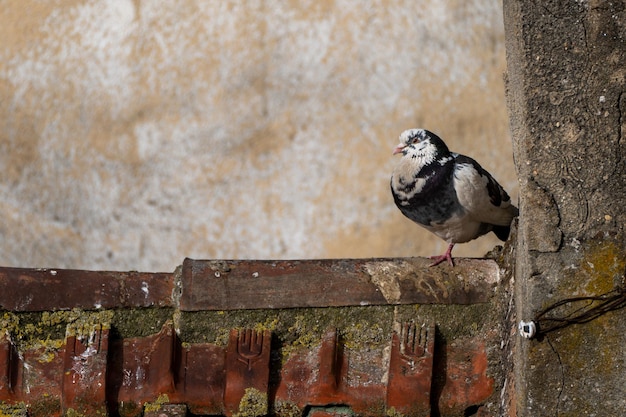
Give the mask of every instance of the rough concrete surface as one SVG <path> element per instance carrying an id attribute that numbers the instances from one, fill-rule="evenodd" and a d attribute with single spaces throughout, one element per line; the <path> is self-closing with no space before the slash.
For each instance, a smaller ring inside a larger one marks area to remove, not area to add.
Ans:
<path id="1" fill-rule="evenodd" d="M 155 271 L 170 271 L 185 258 L 309 258 L 430 255 L 444 251 L 445 244 L 405 219 L 394 206 L 388 183 L 393 161 L 391 153 L 400 132 L 409 127 L 426 127 L 440 134 L 454 151 L 472 155 L 516 197 L 516 179 L 512 161 L 502 79 L 505 63 L 501 3 L 487 0 L 414 2 L 294 1 L 273 2 L 193 1 L 170 3 L 146 0 L 106 2 L 61 0 L 53 2 L 22 1 L 3 2 L 0 14 L 0 265 Z M 481 256 L 497 242 L 495 236 L 457 247 L 454 254 Z"/>
<path id="2" fill-rule="evenodd" d="M 516 165 L 520 178 L 520 212 L 515 273 L 517 317 L 524 320 L 533 319 L 543 310 L 561 302 L 563 306 L 548 315 L 556 319 L 573 320 L 587 309 L 598 304 L 589 300 L 571 301 L 573 297 L 599 296 L 620 288 L 623 296 L 626 267 L 626 187 L 626 147 L 624 143 L 626 102 L 626 2 L 508 1 L 504 1 L 509 85 L 507 91 L 510 108 Z M 584 324 L 571 324 L 535 340 L 518 340 L 515 359 L 518 416 L 598 416 L 626 414 L 624 366 L 625 313 L 624 308 L 602 314 Z"/>

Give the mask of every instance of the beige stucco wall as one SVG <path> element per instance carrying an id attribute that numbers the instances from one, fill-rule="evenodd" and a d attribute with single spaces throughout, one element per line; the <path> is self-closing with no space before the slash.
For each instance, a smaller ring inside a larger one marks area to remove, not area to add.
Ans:
<path id="1" fill-rule="evenodd" d="M 180 1 L 6 1 L 0 8 L 0 265 L 15 266 L 156 270 L 172 270 L 186 256 L 200 258 L 297 258 L 429 255 L 444 250 L 445 244 L 404 218 L 395 207 L 387 185 L 393 161 L 391 152 L 402 129 L 421 126 L 439 133 L 453 150 L 472 155 L 510 190 L 516 190 L 503 88 L 504 46 L 501 3 L 495 0 L 405 1 Z M 454 254 L 480 256 L 498 241 L 493 237 L 458 246 Z"/>

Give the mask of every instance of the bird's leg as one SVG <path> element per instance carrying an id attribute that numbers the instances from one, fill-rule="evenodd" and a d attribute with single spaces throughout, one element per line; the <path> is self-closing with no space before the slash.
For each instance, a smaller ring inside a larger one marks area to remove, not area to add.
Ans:
<path id="1" fill-rule="evenodd" d="M 446 251 L 445 254 L 437 256 L 432 256 L 428 259 L 431 259 L 435 261 L 429 266 L 432 267 L 438 265 L 443 262 L 447 260 L 450 265 L 450 266 L 454 267 L 454 263 L 451 254 L 451 252 L 455 244 L 451 243 Z"/>

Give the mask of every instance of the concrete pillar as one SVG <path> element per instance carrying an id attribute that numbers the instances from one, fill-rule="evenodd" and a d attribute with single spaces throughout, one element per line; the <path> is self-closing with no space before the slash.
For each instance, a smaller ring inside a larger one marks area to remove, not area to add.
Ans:
<path id="1" fill-rule="evenodd" d="M 622 1 L 563 1 L 503 0 L 507 58 L 507 94 L 516 166 L 520 182 L 520 216 L 516 250 L 515 293 L 517 319 L 533 320 L 543 310 L 565 299 L 605 294 L 623 285 L 626 262 L 626 138 L 626 3 Z M 531 340 L 518 339 L 515 358 L 516 407 L 518 416 L 569 415 L 626 415 L 626 353 L 626 310 L 618 310 L 600 314 L 585 324 L 569 324 L 558 330 L 548 331 L 556 323 L 545 318 L 574 318 L 602 302 L 586 300 L 566 303 L 541 317 L 539 338 Z"/>

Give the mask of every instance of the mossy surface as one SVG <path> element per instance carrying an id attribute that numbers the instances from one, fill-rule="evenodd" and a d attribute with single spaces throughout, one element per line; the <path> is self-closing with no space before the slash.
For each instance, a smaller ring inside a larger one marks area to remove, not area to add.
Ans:
<path id="1" fill-rule="evenodd" d="M 233 414 L 233 417 L 255 417 L 267 415 L 268 411 L 268 400 L 267 393 L 264 393 L 254 388 L 246 388 L 243 396 L 239 404 L 239 408 L 237 412 Z"/>
<path id="2" fill-rule="evenodd" d="M 124 338 L 141 337 L 145 337 L 159 332 L 167 320 L 172 320 L 174 314 L 174 310 L 170 308 L 137 308 L 135 309 L 124 309 L 114 310 L 114 314 L 111 321 L 111 325 L 115 333 L 115 337 Z"/>
<path id="3" fill-rule="evenodd" d="M 158 398 L 153 402 L 149 402 L 144 404 L 144 412 L 156 412 L 160 411 L 163 404 L 166 404 L 170 402 L 169 398 L 167 394 L 162 394 L 158 396 Z"/>
<path id="4" fill-rule="evenodd" d="M 286 401 L 276 401 L 274 405 L 274 409 L 272 415 L 278 415 L 282 417 L 302 417 L 303 410 L 296 404 L 292 402 Z"/>
<path id="5" fill-rule="evenodd" d="M 0 317 L 0 332 L 7 333 L 20 350 L 43 348 L 44 351 L 57 349 L 61 347 L 66 336 L 88 337 L 96 328 L 109 328 L 113 312 L 105 310 L 99 311 L 84 311 L 76 309 L 68 311 L 25 313 L 18 313 L 4 312 Z"/>
<path id="6" fill-rule="evenodd" d="M 440 334 L 450 340 L 460 337 L 472 337 L 481 334 L 486 326 L 492 327 L 494 317 L 490 305 L 486 304 L 474 304 L 470 305 L 411 305 L 398 307 L 397 320 L 401 322 L 413 322 L 420 324 L 434 321 Z"/>
<path id="7" fill-rule="evenodd" d="M 140 403 L 125 401 L 118 404 L 118 412 L 121 417 L 131 417 L 140 416 L 142 408 Z"/>
<path id="8" fill-rule="evenodd" d="M 96 417 L 94 416 L 88 416 L 72 408 L 68 408 L 64 414 L 64 417 Z"/>
<path id="9" fill-rule="evenodd" d="M 36 402 L 30 404 L 28 411 L 28 417 L 48 417 L 61 411 L 61 404 L 59 398 L 49 397 L 40 399 Z"/>
<path id="10" fill-rule="evenodd" d="M 580 245 L 579 250 L 570 254 L 570 262 L 563 267 L 552 293 L 559 294 L 562 298 L 582 296 L 597 296 L 625 286 L 624 277 L 626 270 L 626 254 L 620 244 L 610 239 L 593 240 Z M 545 300 L 549 303 L 552 300 Z"/>
<path id="11" fill-rule="evenodd" d="M 0 417 L 28 417 L 28 409 L 26 404 L 22 403 L 12 404 L 8 404 L 0 401 Z"/>
<path id="12" fill-rule="evenodd" d="M 283 345 L 308 348 L 318 345 L 322 336 L 330 329 L 337 329 L 345 343 L 374 344 L 386 343 L 389 339 L 394 310 L 394 306 L 371 306 L 363 307 L 291 309 L 279 310 L 254 310 L 210 311 L 182 313 L 180 323 L 180 336 L 187 343 L 213 343 L 223 346 L 227 345 L 230 329 L 252 328 L 258 330 L 271 330 Z"/>
<path id="13" fill-rule="evenodd" d="M 0 331 L 8 334 L 19 349 L 28 349 L 51 346 L 58 348 L 63 342 L 66 336 L 88 337 L 96 329 L 113 329 L 115 338 L 145 337 L 159 332 L 166 321 L 172 319 L 174 313 L 174 309 L 156 308 L 86 311 L 75 309 L 67 311 L 23 313 L 0 312 Z"/>
<path id="14" fill-rule="evenodd" d="M 591 243 L 586 249 L 583 259 L 580 263 L 582 272 L 588 277 L 584 285 L 584 290 L 588 293 L 594 295 L 599 295 L 609 292 L 615 288 L 620 286 L 624 286 L 624 274 L 626 271 L 626 255 L 623 248 L 617 243 L 611 240 L 603 240 Z"/>
<path id="15" fill-rule="evenodd" d="M 528 292 L 533 296 L 526 300 L 527 305 L 537 305 L 531 312 L 536 315 L 547 310 L 542 319 L 570 320 L 564 327 L 550 332 L 547 324 L 546 332 L 539 340 L 523 341 L 527 356 L 521 360 L 526 383 L 524 396 L 535 404 L 537 415 L 557 414 L 561 416 L 602 415 L 614 415 L 616 410 L 623 410 L 623 371 L 626 366 L 626 358 L 622 354 L 625 330 L 624 321 L 626 311 L 621 304 L 616 304 L 617 310 L 603 312 L 584 323 L 579 322 L 582 315 L 602 305 L 602 300 L 586 298 L 618 293 L 624 290 L 624 273 L 626 269 L 626 255 L 621 241 L 609 234 L 603 234 L 581 242 L 573 238 L 560 254 L 535 254 L 536 269 L 541 272 L 526 283 Z"/>
<path id="16" fill-rule="evenodd" d="M 491 321 L 489 304 L 469 305 L 422 305 L 343 307 L 286 309 L 282 310 L 249 310 L 181 312 L 178 322 L 181 340 L 186 343 L 211 343 L 226 347 L 231 329 L 251 328 L 258 331 L 269 330 L 285 346 L 296 348 L 310 348 L 319 344 L 322 337 L 328 330 L 337 329 L 342 341 L 347 348 L 372 347 L 387 345 L 395 322 L 410 321 L 418 323 L 425 323 L 434 320 L 440 332 L 451 338 L 474 335 Z M 76 310 L 56 312 L 30 313 L 18 313 L 4 312 L 0 317 L 0 330 L 7 332 L 20 349 L 41 347 L 60 348 L 66 335 L 87 336 L 97 327 L 113 328 L 115 338 L 145 337 L 159 332 L 164 324 L 174 316 L 174 310 L 158 308 L 142 309 L 87 311 Z"/>

